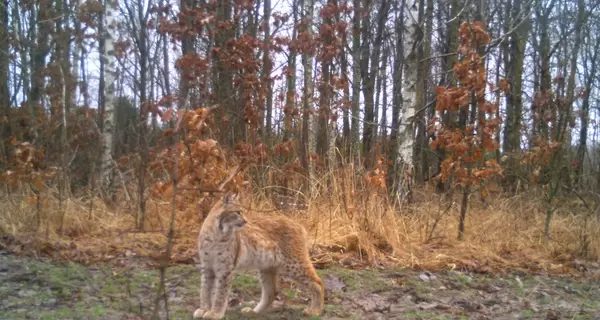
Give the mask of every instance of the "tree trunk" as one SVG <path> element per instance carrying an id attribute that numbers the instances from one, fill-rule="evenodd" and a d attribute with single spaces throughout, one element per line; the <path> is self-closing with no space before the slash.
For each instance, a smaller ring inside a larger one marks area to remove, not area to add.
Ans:
<path id="1" fill-rule="evenodd" d="M 0 132 L 0 156 L 1 162 L 6 163 L 9 152 L 6 143 L 7 139 L 11 136 L 10 113 L 10 107 L 9 74 L 9 55 L 7 54 L 9 51 L 9 21 L 8 2 L 7 0 L 3 0 L 0 6 L 0 124 L 2 128 Z M 4 170 L 6 168 L 0 168 L 0 170 Z"/>
<path id="2" fill-rule="evenodd" d="M 215 16 L 217 28 L 215 36 L 215 50 L 213 50 L 213 91 L 215 94 L 214 104 L 222 105 L 220 109 L 215 110 L 216 119 L 217 123 L 223 123 L 224 119 L 228 121 L 228 125 L 220 131 L 220 142 L 231 147 L 243 136 L 245 127 L 241 115 L 244 111 L 237 107 L 234 99 L 233 76 L 232 70 L 224 63 L 222 57 L 227 56 L 227 42 L 235 37 L 235 32 L 229 24 L 231 22 L 232 8 L 230 1 L 226 0 L 217 0 L 216 18 Z"/>
<path id="3" fill-rule="evenodd" d="M 169 43 L 166 33 L 161 36 L 162 40 L 162 46 L 163 64 L 163 68 L 162 72 L 164 85 L 163 84 L 164 91 L 163 96 L 171 96 L 172 92 L 170 84 L 170 70 L 169 47 Z M 168 109 L 172 107 L 172 104 L 168 101 L 167 105 Z M 160 6 L 162 7 L 164 4 L 164 0 L 160 0 Z M 170 127 L 173 127 L 173 123 L 171 123 Z M 169 144 L 174 144 L 171 140 Z"/>
<path id="4" fill-rule="evenodd" d="M 71 12 L 73 23 L 74 32 L 73 37 L 75 37 L 71 41 L 70 49 L 72 53 L 71 74 L 71 84 L 70 91 L 68 91 L 70 103 L 71 107 L 76 107 L 77 97 L 77 93 L 81 94 L 79 77 L 80 65 L 82 63 L 82 59 L 80 55 L 80 42 L 78 42 L 81 36 L 81 22 L 77 18 L 73 12 Z M 68 5 L 74 8 L 78 8 L 80 4 L 79 0 L 72 0 Z"/>
<path id="5" fill-rule="evenodd" d="M 311 101 L 314 93 L 313 73 L 313 63 L 311 54 L 305 51 L 302 55 L 303 69 L 304 69 L 303 98 L 302 136 L 301 143 L 301 161 L 307 176 L 304 187 L 306 194 L 310 196 L 311 192 L 311 184 L 315 178 L 315 165 L 311 158 L 315 151 L 315 136 L 312 131 L 313 127 L 313 118 L 312 116 L 313 110 Z M 303 0 L 303 5 L 305 8 L 305 14 L 304 19 L 305 27 L 304 31 L 308 41 L 313 41 L 312 28 L 314 12 L 314 0 Z"/>
<path id="6" fill-rule="evenodd" d="M 55 42 L 55 50 L 52 57 L 52 66 L 55 71 L 51 76 L 51 85 L 57 90 L 50 94 L 51 104 L 51 108 L 56 110 L 56 114 L 61 118 L 60 134 L 56 136 L 55 142 L 60 154 L 60 164 L 61 168 L 58 179 L 59 210 L 62 212 L 59 227 L 59 233 L 62 233 L 64 213 L 62 209 L 62 201 L 69 192 L 70 186 L 68 176 L 68 154 L 69 148 L 67 138 L 67 116 L 70 110 L 70 100 L 67 92 L 70 92 L 70 57 L 69 53 L 70 35 L 66 32 L 65 28 L 69 23 L 66 5 L 62 2 L 66 0 L 59 0 L 55 2 L 55 33 L 53 39 Z"/>
<path id="7" fill-rule="evenodd" d="M 370 164 L 368 157 L 371 151 L 372 126 L 373 118 L 373 95 L 374 89 L 373 82 L 370 76 L 369 67 L 369 59 L 371 54 L 370 43 L 372 36 L 370 29 L 370 13 L 372 0 L 362 0 L 362 7 L 361 18 L 362 16 L 361 27 L 360 66 L 360 72 L 362 85 L 364 104 L 363 130 L 362 139 L 362 157 L 364 166 L 368 168 Z"/>
<path id="8" fill-rule="evenodd" d="M 369 167 L 371 161 L 366 157 L 370 154 L 372 146 L 372 138 L 374 114 L 373 106 L 374 92 L 374 81 L 369 70 L 370 46 L 371 33 L 370 32 L 370 14 L 367 14 L 370 10 L 372 0 L 363 0 L 362 8 L 365 12 L 361 12 L 362 16 L 361 33 L 360 60 L 360 68 L 361 80 L 363 85 L 364 111 L 362 145 L 362 154 L 364 158 L 364 166 Z M 374 39 L 374 50 L 378 39 Z M 382 5 L 386 3 L 386 0 L 382 0 Z M 374 55 L 372 59 L 377 59 Z M 381 12 L 378 13 L 380 16 Z"/>
<path id="9" fill-rule="evenodd" d="M 98 46 L 100 59 L 99 64 L 99 78 L 97 102 L 99 107 L 98 114 L 98 121 L 97 119 L 100 134 L 103 134 L 104 130 L 104 117 L 106 100 L 105 89 L 105 69 L 106 59 L 104 59 L 104 54 L 106 51 L 105 47 L 106 39 L 106 33 L 105 12 L 101 12 L 99 17 L 98 34 L 99 32 Z M 98 162 L 97 164 L 101 169 L 102 165 L 102 157 L 98 157 Z M 85 73 L 83 73 L 84 83 L 86 83 L 85 78 Z M 81 65 L 84 66 L 85 62 Z"/>
<path id="10" fill-rule="evenodd" d="M 600 42 L 597 38 L 592 53 L 592 57 L 590 57 L 590 70 L 584 69 L 585 74 L 585 94 L 583 95 L 583 99 L 579 116 L 581 128 L 579 139 L 579 144 L 577 152 L 577 164 L 575 175 L 575 185 L 582 187 L 581 182 L 583 178 L 583 172 L 585 157 L 587 150 L 588 129 L 589 121 L 590 101 L 590 97 L 596 75 L 598 62 L 598 51 L 600 51 Z M 583 65 L 588 65 L 587 60 Z"/>
<path id="11" fill-rule="evenodd" d="M 451 87 L 456 85 L 456 77 L 453 68 L 456 63 L 457 59 L 456 53 L 458 49 L 458 30 L 461 19 L 460 15 L 463 3 L 459 0 L 452 0 L 448 19 L 452 20 L 448 24 L 447 33 L 444 35 L 444 28 L 439 28 L 440 39 L 448 39 L 444 46 L 444 51 L 445 57 L 441 62 L 441 68 L 442 72 L 447 73 L 442 75 L 439 82 L 440 87 L 445 85 Z M 457 111 L 446 110 L 442 115 L 442 121 L 444 126 L 448 128 L 455 128 L 457 123 Z M 437 174 L 441 173 L 441 166 L 443 161 L 446 157 L 446 150 L 436 147 L 437 161 Z M 438 192 L 444 192 L 448 185 L 439 179 L 435 187 Z M 440 11 L 438 9 L 438 21 L 443 19 Z"/>
<path id="12" fill-rule="evenodd" d="M 369 154 L 374 154 L 372 149 L 375 141 L 375 137 L 377 129 L 377 122 L 374 104 L 375 79 L 379 71 L 379 65 L 381 49 L 383 42 L 383 33 L 389 10 L 389 1 L 385 0 L 381 0 L 378 11 L 376 32 L 373 41 L 373 51 L 369 65 L 369 47 L 368 42 L 369 32 L 364 32 L 365 28 L 369 26 L 369 20 L 365 17 L 363 28 L 363 59 L 361 62 L 363 77 L 364 89 L 363 93 L 365 100 L 365 112 L 363 136 L 363 154 L 366 158 Z M 373 157 L 365 161 L 366 165 L 375 163 Z M 370 0 L 365 0 L 365 2 L 370 4 Z"/>
<path id="13" fill-rule="evenodd" d="M 426 58 L 431 56 L 431 42 L 433 30 L 433 0 L 426 0 L 426 10 L 425 3 L 422 2 L 419 14 L 421 17 L 421 11 L 425 11 L 423 19 L 425 24 L 425 30 L 423 36 L 422 43 L 419 47 L 419 61 L 420 59 L 418 82 L 417 108 L 423 108 L 428 104 L 428 99 L 430 72 L 431 60 Z M 416 139 L 417 154 L 419 166 L 419 170 L 416 177 L 421 184 L 428 175 L 430 154 L 429 141 L 429 136 L 427 132 L 427 116 L 429 113 L 423 110 L 420 113 L 417 118 L 418 133 Z M 435 110 L 432 105 L 430 110 Z"/>
<path id="14" fill-rule="evenodd" d="M 584 27 L 586 18 L 585 0 L 577 0 L 577 18 L 575 24 L 575 36 L 570 63 L 569 77 L 567 83 L 567 107 L 565 123 L 569 123 L 575 119 L 571 119 L 575 102 L 575 77 L 577 73 L 579 53 L 582 41 L 582 31 Z M 582 142 L 581 135 L 585 134 L 583 141 L 583 147 L 585 148 L 587 136 L 587 119 L 580 117 L 582 120 L 582 127 L 580 137 L 580 147 L 578 151 L 578 157 L 581 151 L 585 155 L 585 149 L 581 149 Z M 571 137 L 570 130 L 565 129 L 564 139 L 565 149 L 567 152 L 571 144 Z M 564 175 L 564 181 L 566 186 L 571 186 L 571 183 L 569 175 Z M 580 165 L 583 166 L 583 155 L 581 155 L 581 160 Z M 589 111 L 583 110 L 580 114 L 589 113 Z M 589 110 L 589 101 L 588 102 L 588 106 L 581 106 Z M 570 126 L 563 126 L 564 128 L 568 128 Z M 585 98 L 589 100 L 590 97 Z"/>
<path id="15" fill-rule="evenodd" d="M 544 1 L 540 0 L 536 0 L 535 3 L 536 12 L 539 34 L 539 44 L 537 52 L 539 57 L 540 65 L 539 87 L 535 89 L 542 94 L 550 93 L 551 88 L 550 63 L 551 56 L 550 49 L 549 24 L 549 16 L 557 1 L 555 0 L 551 0 L 545 9 L 542 5 Z M 548 124 L 545 119 L 546 113 L 553 112 L 546 106 L 542 106 L 543 109 L 536 109 L 540 107 L 538 105 L 533 111 L 537 116 L 537 123 L 534 123 L 534 137 L 538 135 L 547 142 L 549 138 Z"/>
<path id="16" fill-rule="evenodd" d="M 182 55 L 186 55 L 192 53 L 194 50 L 194 44 L 193 37 L 189 33 L 185 32 L 182 38 Z M 180 72 L 179 83 L 179 93 L 178 95 L 179 99 L 188 99 L 189 81 L 183 75 L 184 72 Z M 188 12 L 192 7 L 193 0 L 180 0 L 181 12 Z M 192 22 L 192 17 L 187 16 L 185 20 L 188 29 Z"/>
<path id="17" fill-rule="evenodd" d="M 36 110 L 41 106 L 41 100 L 42 90 L 45 86 L 45 82 L 43 74 L 43 69 L 46 64 L 46 58 L 50 51 L 49 38 L 50 32 L 47 30 L 51 30 L 53 21 L 49 15 L 50 11 L 45 9 L 50 7 L 50 5 L 49 0 L 39 1 L 38 4 L 39 8 L 37 10 L 36 19 L 31 19 L 30 30 L 35 30 L 35 37 L 37 41 L 31 54 L 31 63 L 32 67 L 31 78 L 31 89 L 29 93 L 28 98 Z"/>
<path id="18" fill-rule="evenodd" d="M 500 83 L 500 76 L 501 78 L 500 71 L 501 63 L 497 60 L 495 64 L 496 65 L 495 74 L 496 74 L 495 81 L 496 85 Z M 500 148 L 495 149 L 495 159 L 498 164 L 502 163 L 501 162 L 501 155 Z M 497 90 L 495 94 L 495 103 L 500 106 L 501 90 Z M 502 57 L 505 49 L 502 45 L 501 47 L 500 45 L 498 57 Z M 501 145 L 501 141 L 500 134 L 497 134 L 495 138 L 499 147 Z M 496 118 L 501 119 L 500 108 L 496 108 L 496 115 L 495 113 Z"/>
<path id="19" fill-rule="evenodd" d="M 387 91 L 388 83 L 388 75 L 387 71 L 390 54 L 391 46 L 385 44 L 382 57 L 382 69 L 380 75 L 380 79 L 383 92 L 382 93 L 382 106 L 381 108 L 382 112 L 380 124 L 381 131 L 380 133 L 382 150 L 381 151 L 382 154 L 387 154 L 388 150 L 388 141 L 387 143 L 388 135 L 387 121 L 388 99 L 388 89 Z"/>
<path id="20" fill-rule="evenodd" d="M 399 148 L 398 157 L 396 160 L 399 172 L 402 178 L 400 195 L 407 198 L 410 202 L 411 196 L 411 185 L 413 173 L 414 127 L 414 118 L 416 109 L 417 95 L 417 76 L 419 68 L 418 43 L 419 36 L 418 13 L 419 8 L 418 0 L 407 0 L 404 9 L 406 24 L 404 43 L 405 52 L 404 63 L 403 88 L 404 92 L 402 102 L 402 117 L 399 129 Z M 408 171 L 410 174 L 403 174 Z"/>
<path id="21" fill-rule="evenodd" d="M 147 28 L 148 22 L 144 10 L 144 5 L 142 1 L 137 1 L 137 17 L 134 17 L 134 12 L 130 11 L 131 19 L 137 19 L 139 24 L 139 30 L 135 36 L 139 57 L 139 87 L 136 89 L 140 96 L 140 102 L 138 124 L 137 128 L 140 158 L 140 162 L 137 174 L 138 182 L 138 199 L 139 215 L 137 223 L 138 229 L 144 229 L 144 225 L 146 213 L 146 179 L 149 153 L 148 138 L 148 111 L 147 107 L 148 103 L 148 91 L 149 61 L 148 32 Z"/>
<path id="22" fill-rule="evenodd" d="M 319 87 L 319 96 L 318 127 L 318 131 L 316 144 L 317 152 L 321 158 L 324 158 L 329 151 L 329 121 L 331 112 L 330 107 L 332 91 L 331 84 L 331 65 L 333 56 L 330 55 L 326 48 L 331 45 L 334 28 L 332 16 L 324 10 L 325 17 L 323 19 L 323 24 L 329 27 L 321 27 L 321 33 L 320 35 L 323 40 L 323 50 L 322 50 L 319 58 L 321 63 L 321 79 Z M 334 0 L 328 0 L 327 5 L 330 9 L 335 8 Z"/>
<path id="23" fill-rule="evenodd" d="M 342 43 L 343 45 L 340 51 L 340 75 L 342 80 L 344 84 L 342 104 L 343 108 L 343 127 L 342 131 L 343 141 L 343 150 L 342 154 L 346 156 L 346 157 L 350 155 L 351 127 L 350 113 L 349 109 L 351 108 L 350 97 L 349 77 L 348 76 L 348 60 L 346 48 L 347 38 L 347 34 L 345 31 L 342 35 Z M 339 10 L 336 13 L 336 19 L 338 23 L 343 21 L 341 20 Z M 345 0 L 343 5 L 347 4 Z"/>
<path id="24" fill-rule="evenodd" d="M 264 43 L 263 54 L 263 84 L 266 88 L 265 116 L 266 120 L 265 129 L 263 135 L 269 145 L 271 142 L 272 122 L 273 92 L 271 77 L 272 67 L 272 61 L 270 57 L 270 27 L 271 5 L 271 0 L 264 0 L 264 38 L 263 45 Z"/>
<path id="25" fill-rule="evenodd" d="M 504 151 L 508 153 L 508 164 L 505 172 L 506 176 L 506 185 L 512 192 L 516 192 L 516 187 L 519 174 L 516 156 L 521 151 L 521 132 L 523 116 L 523 101 L 522 96 L 523 70 L 527 37 L 529 30 L 529 15 L 525 15 L 522 21 L 517 21 L 517 18 L 522 16 L 520 12 L 528 9 L 522 6 L 521 0 L 514 0 L 511 7 L 511 17 L 510 21 L 511 25 L 518 25 L 515 31 L 511 34 L 509 42 L 510 47 L 509 52 L 509 64 L 505 65 L 508 70 L 508 75 L 507 79 L 510 84 L 510 89 L 506 99 L 507 116 L 504 136 L 505 140 L 504 145 Z"/>
<path id="26" fill-rule="evenodd" d="M 361 22 L 360 24 L 361 4 L 360 0 L 353 0 L 354 8 L 352 34 L 353 39 L 352 46 L 352 56 L 353 64 L 352 68 L 353 72 L 352 81 L 351 122 L 350 142 L 351 146 L 349 155 L 354 159 L 358 159 L 359 155 L 359 121 L 360 115 L 359 104 L 360 98 L 361 78 L 360 55 L 361 49 L 360 32 Z"/>
<path id="27" fill-rule="evenodd" d="M 479 104 L 485 104 L 480 101 L 481 99 L 485 100 L 484 94 L 480 94 L 477 89 L 471 89 L 471 101 L 470 105 L 471 109 L 469 121 L 469 128 L 476 128 L 481 142 L 484 141 L 483 131 L 486 123 L 485 114 L 482 110 Z M 469 196 L 471 192 L 471 185 L 462 186 L 462 200 L 459 220 L 458 235 L 458 240 L 461 241 L 464 239 L 465 225 L 467 215 Z M 480 1 L 474 20 L 482 22 L 485 26 L 485 22 L 483 16 L 483 12 L 485 5 L 484 0 L 480 0 Z M 467 176 L 471 177 L 473 174 L 473 166 L 483 167 L 484 163 L 483 158 L 479 163 L 475 162 L 466 162 Z M 476 49 L 479 57 L 482 57 L 480 65 L 481 70 L 485 70 L 485 59 L 483 58 L 485 51 L 485 46 L 480 44 Z M 472 149 L 468 152 L 473 154 L 473 149 L 474 145 L 470 145 L 468 149 Z M 468 134 L 469 130 L 465 130 L 464 132 Z M 477 114 L 479 110 L 481 113 Z M 482 79 L 485 81 L 488 79 Z"/>
<path id="28" fill-rule="evenodd" d="M 575 24 L 574 32 L 575 32 L 569 65 L 569 76 L 567 81 L 566 96 L 566 111 L 564 121 L 566 123 L 570 123 L 573 110 L 575 95 L 575 79 L 577 72 L 579 51 L 582 43 L 582 31 L 586 18 L 585 0 L 577 0 L 577 18 Z M 566 147 L 570 146 L 571 141 L 570 136 L 570 130 L 565 129 L 563 134 Z M 564 126 L 562 127 L 566 128 L 569 126 Z"/>
<path id="29" fill-rule="evenodd" d="M 292 138 L 293 122 L 293 115 L 296 108 L 295 104 L 296 90 L 296 59 L 297 53 L 295 47 L 291 45 L 289 50 L 288 61 L 288 69 L 286 75 L 286 82 L 287 86 L 286 91 L 286 98 L 284 112 L 284 135 L 283 140 L 286 141 Z M 297 33 L 298 15 L 297 0 L 293 0 L 292 8 L 293 12 L 293 22 L 294 24 L 292 32 L 292 42 L 297 41 Z"/>
<path id="30" fill-rule="evenodd" d="M 105 89 L 103 93 L 104 98 L 103 127 L 102 138 L 103 136 L 103 149 L 101 159 L 102 167 L 102 182 L 110 198 L 112 198 L 113 172 L 112 160 L 113 140 L 114 109 L 115 105 L 115 82 L 117 74 L 116 69 L 116 59 L 113 35 L 115 34 L 117 10 L 117 4 L 115 0 L 106 0 L 104 11 L 104 28 L 103 32 L 104 44 L 103 52 L 101 54 L 101 58 L 104 62 L 103 78 L 105 83 L 104 85 Z"/>
<path id="31" fill-rule="evenodd" d="M 64 79 L 63 79 L 67 96 L 64 102 L 64 109 L 67 114 L 74 108 L 74 85 L 73 76 L 71 72 L 71 50 L 70 46 L 71 40 L 71 34 L 69 31 L 70 25 L 69 18 L 70 16 L 68 0 L 58 0 L 56 3 L 56 10 L 61 14 L 56 23 L 57 36 L 58 36 L 56 47 L 61 49 L 57 53 L 57 54 Z"/>
<path id="32" fill-rule="evenodd" d="M 394 31 L 396 38 L 392 78 L 393 78 L 392 116 L 391 123 L 391 129 L 389 147 L 387 157 L 389 165 L 386 182 L 390 197 L 394 199 L 399 190 L 399 180 L 401 176 L 397 160 L 400 141 L 399 142 L 400 122 L 400 112 L 402 105 L 402 84 L 403 80 L 404 48 L 405 27 L 403 22 L 405 15 L 403 9 L 406 4 L 406 0 L 402 0 L 401 3 L 394 3 L 394 10 L 396 13 Z"/>
<path id="33" fill-rule="evenodd" d="M 22 93 L 24 97 L 29 97 L 31 87 L 30 84 L 31 75 L 30 68 L 31 64 L 28 55 L 28 48 L 22 46 L 19 50 L 19 54 L 21 65 L 20 69 L 22 85 Z M 21 23 L 21 19 L 12 19 L 13 26 L 13 38 L 18 39 L 19 43 L 25 43 L 25 32 Z M 34 133 L 30 136 L 34 137 L 36 134 L 36 115 L 33 104 L 30 99 L 27 99 L 27 107 L 29 116 L 31 120 L 29 132 Z M 11 15 L 17 17 L 24 13 L 19 11 L 20 6 L 13 5 Z M 27 139 L 23 136 L 23 140 L 27 140 L 31 141 L 31 139 Z"/>

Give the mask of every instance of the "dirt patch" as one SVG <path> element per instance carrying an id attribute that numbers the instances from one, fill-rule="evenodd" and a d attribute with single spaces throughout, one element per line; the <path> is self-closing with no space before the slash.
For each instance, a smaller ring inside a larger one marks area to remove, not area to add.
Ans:
<path id="1" fill-rule="evenodd" d="M 318 270 L 326 286 L 326 310 L 321 319 L 579 319 L 600 319 L 600 282 L 590 280 L 522 274 L 512 274 L 500 276 L 465 273 L 453 271 L 432 273 L 401 269 L 391 270 L 366 269 L 362 270 L 351 270 L 339 267 Z M 73 263 L 59 263 L 49 260 L 16 256 L 7 252 L 0 252 L 0 319 L 146 319 L 152 314 L 153 300 L 159 282 L 158 272 L 134 257 L 115 263 L 107 263 L 85 266 Z M 292 284 L 283 282 L 276 302 L 266 314 L 252 317 L 238 312 L 242 307 L 255 305 L 260 297 L 260 288 L 253 274 L 240 274 L 235 278 L 226 319 L 311 319 L 302 316 L 302 309 L 309 300 Z M 177 265 L 167 269 L 167 300 L 169 319 L 190 319 L 199 299 L 200 274 L 193 265 Z M 160 314 L 166 319 L 163 296 L 163 307 Z"/>

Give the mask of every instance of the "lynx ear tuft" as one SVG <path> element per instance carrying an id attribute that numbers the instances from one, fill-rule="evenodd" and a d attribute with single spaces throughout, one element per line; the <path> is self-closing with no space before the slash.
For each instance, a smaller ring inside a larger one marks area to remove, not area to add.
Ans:
<path id="1" fill-rule="evenodd" d="M 229 204 L 236 202 L 239 200 L 239 194 L 237 193 L 226 193 L 224 197 L 223 202 Z"/>

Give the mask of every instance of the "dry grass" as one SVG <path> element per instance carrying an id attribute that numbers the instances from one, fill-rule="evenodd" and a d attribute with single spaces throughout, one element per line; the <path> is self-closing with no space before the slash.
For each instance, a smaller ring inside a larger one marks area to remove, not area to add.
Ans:
<path id="1" fill-rule="evenodd" d="M 343 223 L 344 219 L 340 215 L 334 216 L 332 225 L 325 216 L 317 223 L 323 231 L 317 235 L 318 242 L 329 242 L 346 234 L 357 233 L 363 246 L 369 248 L 379 247 L 380 238 L 384 238 L 393 249 L 393 256 L 400 265 L 424 269 L 465 268 L 486 271 L 497 271 L 505 269 L 526 269 L 534 271 L 555 272 L 568 272 L 570 262 L 581 253 L 580 235 L 582 231 L 580 217 L 567 214 L 556 215 L 552 222 L 552 241 L 546 241 L 543 235 L 544 225 L 544 214 L 536 209 L 535 203 L 523 204 L 524 201 L 514 201 L 497 199 L 484 209 L 476 206 L 469 211 L 467 226 L 466 241 L 460 242 L 456 240 L 458 225 L 458 206 L 455 206 L 440 218 L 440 212 L 444 211 L 434 200 L 421 202 L 404 210 L 398 214 L 387 208 L 375 206 L 364 211 L 370 218 L 370 232 L 364 232 L 359 223 Z M 587 226 L 591 240 L 587 257 L 597 259 L 600 253 L 600 225 L 594 218 L 594 223 Z M 431 230 L 437 218 L 439 221 L 432 235 Z"/>
<path id="2" fill-rule="evenodd" d="M 338 183 L 330 195 L 314 195 L 305 211 L 296 210 L 273 212 L 271 203 L 262 197 L 255 197 L 248 215 L 286 214 L 305 225 L 317 247 L 314 253 L 317 260 L 326 261 L 353 260 L 356 264 L 365 263 L 376 264 L 383 263 L 421 269 L 436 270 L 454 268 L 493 272 L 518 269 L 556 274 L 574 273 L 573 260 L 587 258 L 594 260 L 600 258 L 600 223 L 596 217 L 589 218 L 586 231 L 590 237 L 586 257 L 582 255 L 583 212 L 572 212 L 566 207 L 558 211 L 553 218 L 551 240 L 547 241 L 543 236 L 545 216 L 540 204 L 531 194 L 509 198 L 487 199 L 484 205 L 476 195 L 471 198 L 464 242 L 456 241 L 459 203 L 450 206 L 429 190 L 421 190 L 415 194 L 416 203 L 395 209 L 387 206 L 375 196 L 363 197 L 348 193 L 351 188 L 341 188 L 342 183 Z M 47 196 L 42 198 L 39 229 L 36 218 L 38 212 L 36 204 L 30 204 L 26 196 L 13 195 L 0 200 L 0 232 L 4 234 L 2 243 L 17 252 L 42 254 L 86 263 L 127 255 L 158 257 L 165 249 L 170 203 L 149 200 L 146 232 L 137 232 L 134 226 L 134 209 L 110 209 L 97 200 L 92 201 L 91 212 L 89 201 L 72 199 L 64 202 L 60 208 L 57 201 Z M 196 238 L 201 223 L 196 204 L 177 212 L 175 243 L 172 260 L 176 262 L 192 262 L 196 253 Z M 59 224 L 64 214 L 62 232 Z"/>

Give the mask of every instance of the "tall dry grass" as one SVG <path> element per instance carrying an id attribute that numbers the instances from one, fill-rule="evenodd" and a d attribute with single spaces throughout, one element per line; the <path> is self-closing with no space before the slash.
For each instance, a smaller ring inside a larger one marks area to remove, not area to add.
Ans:
<path id="1" fill-rule="evenodd" d="M 575 258 L 597 260 L 600 255 L 600 221 L 595 218 L 590 220 L 585 231 L 582 214 L 560 212 L 552 219 L 551 240 L 544 238 L 544 212 L 540 209 L 540 204 L 523 196 L 516 199 L 495 199 L 482 206 L 472 199 L 468 214 L 465 241 L 457 241 L 459 209 L 457 203 L 447 210 L 447 204 L 433 196 L 424 196 L 418 203 L 399 209 L 390 208 L 382 203 L 367 204 L 357 212 L 353 219 L 349 220 L 340 208 L 330 210 L 330 205 L 315 204 L 310 207 L 305 224 L 310 228 L 317 243 L 346 245 L 359 246 L 372 258 L 377 258 L 387 243 L 391 248 L 393 259 L 401 266 L 427 269 L 464 268 L 486 271 L 495 271 L 509 268 L 558 273 L 567 271 Z M 583 251 L 582 236 L 587 232 L 590 240 L 586 252 Z"/>
<path id="2" fill-rule="evenodd" d="M 545 210 L 544 195 L 536 189 L 510 197 L 499 194 L 482 198 L 478 193 L 470 196 L 464 241 L 457 241 L 460 204 L 460 195 L 450 196 L 436 194 L 433 187 L 425 186 L 414 190 L 415 203 L 392 207 L 386 203 L 383 190 L 374 190 L 357 179 L 356 170 L 350 166 L 331 174 L 321 176 L 314 184 L 313 195 L 303 197 L 310 199 L 306 213 L 297 213 L 297 217 L 310 231 L 315 243 L 341 246 L 362 253 L 361 257 L 371 262 L 388 257 L 401 266 L 426 269 L 463 268 L 485 271 L 496 271 L 508 269 L 524 269 L 539 272 L 562 273 L 572 271 L 574 261 L 583 259 L 596 260 L 600 259 L 600 215 L 595 214 L 581 204 L 578 198 L 562 199 L 552 219 L 550 239 L 544 237 Z"/>
<path id="3" fill-rule="evenodd" d="M 353 168 L 324 176 L 313 183 L 314 191 L 311 195 L 289 192 L 294 196 L 305 199 L 306 208 L 276 210 L 272 198 L 273 190 L 255 189 L 252 196 L 247 196 L 248 216 L 286 214 L 305 225 L 319 256 L 327 255 L 334 261 L 350 257 L 363 263 L 385 262 L 399 266 L 432 270 L 459 268 L 483 271 L 500 271 L 510 269 L 524 269 L 537 272 L 560 273 L 572 272 L 574 259 L 597 260 L 600 256 L 600 219 L 575 205 L 563 204 L 557 211 L 551 224 L 551 239 L 547 240 L 543 235 L 545 214 L 540 196 L 532 192 L 508 198 L 499 195 L 485 199 L 485 204 L 477 194 L 471 197 L 464 241 L 457 241 L 459 204 L 443 196 L 437 195 L 426 186 L 414 191 L 414 203 L 391 208 L 378 191 L 360 185 Z M 170 205 L 167 201 L 149 200 L 145 231 L 141 232 L 135 229 L 135 204 L 110 208 L 97 199 L 68 199 L 59 203 L 51 190 L 42 195 L 39 207 L 27 193 L 0 195 L 0 228 L 4 245 L 18 252 L 44 254 L 82 262 L 91 262 L 126 255 L 158 257 L 165 247 Z M 176 216 L 176 227 L 173 262 L 193 262 L 196 254 L 196 239 L 201 223 L 201 215 L 195 202 L 181 207 Z M 583 234 L 587 234 L 587 245 L 584 245 Z"/>

